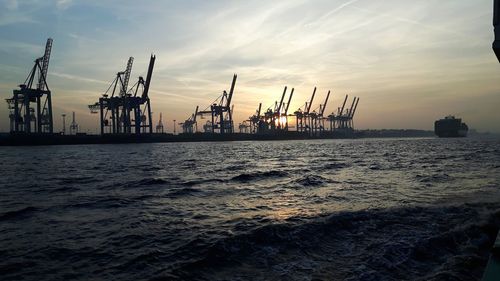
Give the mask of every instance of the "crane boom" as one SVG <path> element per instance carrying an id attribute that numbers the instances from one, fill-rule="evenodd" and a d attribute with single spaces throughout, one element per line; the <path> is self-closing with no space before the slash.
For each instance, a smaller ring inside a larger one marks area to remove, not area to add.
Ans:
<path id="1" fill-rule="evenodd" d="M 287 114 L 289 107 L 289 106 L 291 102 L 292 97 L 294 92 L 294 88 L 292 88 L 288 101 L 288 103 L 286 105 L 285 111 L 285 115 Z"/>
<path id="2" fill-rule="evenodd" d="M 40 59 L 42 60 L 41 70 L 38 82 L 38 89 L 42 90 L 42 91 L 46 89 L 46 78 L 47 76 L 49 63 L 52 46 L 53 39 L 52 38 L 48 38 L 46 44 L 44 56 Z"/>
<path id="3" fill-rule="evenodd" d="M 227 100 L 227 105 L 225 105 L 229 108 L 231 104 L 232 97 L 234 92 L 235 85 L 237 77 L 237 76 L 238 75 L 234 74 L 230 90 Z"/>
<path id="4" fill-rule="evenodd" d="M 348 95 L 346 95 L 346 96 L 343 103 L 342 107 L 339 113 L 339 115 L 342 115 L 345 107 L 346 101 L 347 103 Z"/>
<path id="5" fill-rule="evenodd" d="M 329 90 L 326 97 L 325 102 L 321 108 L 320 116 L 321 115 L 322 117 L 325 110 L 330 94 L 330 90 Z"/>
<path id="6" fill-rule="evenodd" d="M 353 101 L 350 108 L 347 110 L 349 110 L 348 113 L 348 117 L 352 116 L 351 115 L 351 113 L 354 107 L 354 105 L 356 101 L 356 97 L 354 97 Z"/>
<path id="7" fill-rule="evenodd" d="M 259 105 L 257 113 L 257 117 L 260 117 L 261 113 L 261 111 L 262 103 L 259 103 Z"/>
<path id="8" fill-rule="evenodd" d="M 311 106 L 313 102 L 316 91 L 317 88 L 315 87 L 310 101 L 308 105 L 306 113 L 308 114 L 310 112 Z"/>
<path id="9" fill-rule="evenodd" d="M 284 98 L 286 94 L 287 90 L 287 86 L 285 86 L 281 99 L 279 105 L 276 110 L 277 113 L 280 113 L 281 111 L 282 106 L 283 104 Z"/>
<path id="10" fill-rule="evenodd" d="M 148 71 L 144 87 L 144 90 L 141 98 L 144 100 L 148 98 L 148 94 L 152 76 L 155 60 L 156 56 L 152 54 L 150 58 L 149 67 L 148 66 Z"/>
<path id="11" fill-rule="evenodd" d="M 350 116 L 350 118 L 353 118 L 357 108 L 359 101 L 359 97 L 358 97 L 355 104 L 354 108 Z"/>
<path id="12" fill-rule="evenodd" d="M 193 118 L 193 122 L 196 122 L 197 117 L 198 113 L 199 106 L 196 106 L 195 113 Z"/>
<path id="13" fill-rule="evenodd" d="M 128 84 L 132 68 L 132 66 L 134 58 L 132 57 L 130 57 L 127 63 L 127 65 L 126 69 L 124 73 L 123 81 L 122 82 L 122 86 L 120 90 L 120 96 L 125 96 L 127 92 L 128 86 Z"/>

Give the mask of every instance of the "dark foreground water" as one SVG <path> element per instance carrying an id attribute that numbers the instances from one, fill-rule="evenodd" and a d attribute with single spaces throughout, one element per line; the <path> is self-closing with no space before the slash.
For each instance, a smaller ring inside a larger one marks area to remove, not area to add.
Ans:
<path id="1" fill-rule="evenodd" d="M 500 141 L 471 139 L 390 139 L 386 140 L 346 140 L 106 145 L 0 148 L 0 280 L 337 280 L 474 280 L 480 278 L 500 222 Z"/>

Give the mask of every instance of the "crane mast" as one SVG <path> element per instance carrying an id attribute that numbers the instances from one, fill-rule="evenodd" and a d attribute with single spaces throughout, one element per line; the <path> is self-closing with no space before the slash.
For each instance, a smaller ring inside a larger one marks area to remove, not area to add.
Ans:
<path id="1" fill-rule="evenodd" d="M 285 86 L 280 102 L 278 107 L 277 105 L 276 113 L 278 113 L 278 115 L 281 111 L 285 95 L 286 95 L 287 90 L 287 86 Z"/>
<path id="2" fill-rule="evenodd" d="M 313 94 L 312 94 L 310 102 L 309 101 L 307 109 L 306 114 L 309 114 L 310 112 L 311 106 L 313 102 L 317 88 L 315 87 L 313 91 Z"/>
<path id="3" fill-rule="evenodd" d="M 344 100 L 343 104 L 339 112 L 339 115 L 343 115 L 344 110 L 348 97 L 348 96 L 347 94 Z"/>
<path id="4" fill-rule="evenodd" d="M 289 107 L 290 104 L 293 96 L 294 90 L 294 88 L 292 88 L 288 101 L 287 105 L 286 103 L 285 111 L 285 115 L 287 115 L 287 114 Z"/>
<path id="5" fill-rule="evenodd" d="M 50 57 L 52 46 L 53 39 L 52 38 L 48 38 L 46 44 L 44 55 L 41 59 L 42 61 L 41 69 L 38 82 L 38 86 L 37 88 L 43 91 L 46 90 L 46 78 L 47 76 Z"/>
<path id="6" fill-rule="evenodd" d="M 144 88 L 143 93 L 141 98 L 144 100 L 148 98 L 148 94 L 150 86 L 153 70 L 156 57 L 155 55 L 151 55 L 148 70 L 146 80 L 144 83 Z"/>
<path id="7" fill-rule="evenodd" d="M 134 58 L 132 57 L 130 57 L 127 63 L 127 66 L 125 71 L 123 74 L 123 79 L 120 91 L 120 96 L 123 97 L 126 95 L 131 72 Z"/>
<path id="8" fill-rule="evenodd" d="M 326 106 L 328 102 L 330 94 L 330 90 L 329 90 L 326 97 L 325 101 L 322 107 L 321 106 L 320 116 L 323 116 L 324 112 L 326 108 Z"/>

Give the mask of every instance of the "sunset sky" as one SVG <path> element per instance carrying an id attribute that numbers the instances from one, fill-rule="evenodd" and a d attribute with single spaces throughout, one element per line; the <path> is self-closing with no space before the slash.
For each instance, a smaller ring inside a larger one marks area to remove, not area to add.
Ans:
<path id="1" fill-rule="evenodd" d="M 265 109 L 279 99 L 284 86 L 295 87 L 295 94 L 290 107 L 292 112 L 309 99 L 314 87 L 318 87 L 314 108 L 322 102 L 328 90 L 333 92 L 326 110 L 329 114 L 339 106 L 345 95 L 361 97 L 354 123 L 358 129 L 399 128 L 432 129 L 434 120 L 452 114 L 463 118 L 471 128 L 500 133 L 500 66 L 491 49 L 493 37 L 491 0 L 428 0 L 424 1 L 394 0 L 390 1 L 370 0 L 202 1 L 74 1 L 0 0 L 0 90 L 3 104 L 0 108 L 0 131 L 8 131 L 8 111 L 4 99 L 10 97 L 14 88 L 25 80 L 35 58 L 42 56 L 46 38 L 51 37 L 54 41 L 47 80 L 53 96 L 55 126 L 57 131 L 61 128 L 61 114 L 75 111 L 80 125 L 85 131 L 96 132 L 99 116 L 90 114 L 87 105 L 96 102 L 113 80 L 116 72 L 124 70 L 129 56 L 135 57 L 130 86 L 141 75 L 145 76 L 150 53 L 157 56 L 150 92 L 155 124 L 161 111 L 167 128 L 171 132 L 173 120 L 185 120 L 198 104 L 202 110 L 230 86 L 233 73 L 239 74 L 234 97 L 236 126 L 255 112 L 260 101 Z"/>

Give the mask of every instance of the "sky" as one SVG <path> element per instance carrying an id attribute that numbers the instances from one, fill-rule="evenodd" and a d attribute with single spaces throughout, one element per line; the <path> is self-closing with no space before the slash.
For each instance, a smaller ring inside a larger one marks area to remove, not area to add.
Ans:
<path id="1" fill-rule="evenodd" d="M 500 133 L 500 66 L 491 49 L 493 37 L 491 0 L 367 0 L 205 1 L 201 0 L 153 1 L 0 0 L 0 91 L 2 99 L 9 98 L 17 85 L 23 83 L 36 58 L 43 55 L 46 40 L 49 36 L 54 40 L 47 80 L 53 96 L 55 128 L 61 131 L 63 113 L 70 115 L 74 111 L 82 131 L 95 133 L 98 127 L 98 115 L 90 114 L 87 105 L 95 103 L 113 81 L 117 72 L 123 71 L 130 56 L 135 57 L 130 86 L 141 76 L 145 76 L 150 54 L 154 53 L 157 57 L 150 90 L 155 125 L 161 112 L 168 131 L 172 131 L 174 118 L 178 122 L 190 117 L 197 105 L 204 109 L 225 90 L 229 89 L 233 73 L 239 74 L 233 99 L 235 125 L 254 114 L 260 101 L 266 109 L 280 99 L 284 86 L 296 88 L 289 110 L 294 111 L 310 99 L 314 86 L 318 88 L 312 109 L 317 108 L 330 89 L 332 93 L 325 112 L 330 113 L 340 106 L 346 94 L 360 98 L 354 125 L 359 129 L 403 128 L 432 129 L 435 120 L 450 114 L 460 117 L 473 129 Z M 8 109 L 6 104 L 0 108 L 0 131 L 8 131 Z"/>

